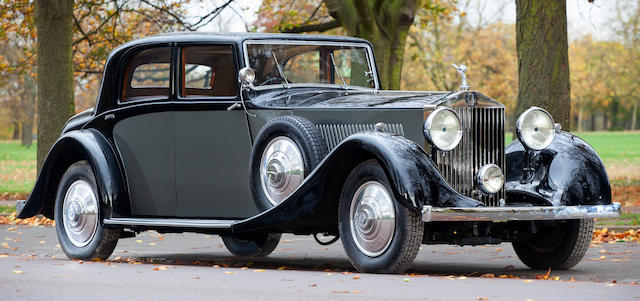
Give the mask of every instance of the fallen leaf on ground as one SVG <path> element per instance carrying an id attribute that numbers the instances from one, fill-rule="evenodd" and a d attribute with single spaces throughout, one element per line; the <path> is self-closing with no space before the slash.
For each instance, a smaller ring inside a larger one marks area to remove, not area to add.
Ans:
<path id="1" fill-rule="evenodd" d="M 482 278 L 495 278 L 495 275 L 491 273 L 486 273 L 480 276 Z"/>
<path id="2" fill-rule="evenodd" d="M 155 268 L 152 270 L 163 271 L 168 270 L 168 267 L 166 266 L 161 266 L 156 268 Z"/>
<path id="3" fill-rule="evenodd" d="M 13 270 L 12 273 L 15 274 L 23 274 L 23 271 L 19 270 Z"/>

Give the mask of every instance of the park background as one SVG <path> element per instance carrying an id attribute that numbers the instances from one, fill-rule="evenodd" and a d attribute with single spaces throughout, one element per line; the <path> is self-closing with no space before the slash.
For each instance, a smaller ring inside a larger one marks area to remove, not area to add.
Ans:
<path id="1" fill-rule="evenodd" d="M 605 1 L 567 0 L 570 86 L 570 125 L 563 124 L 564 130 L 571 130 L 591 144 L 602 158 L 612 181 L 614 200 L 625 205 L 622 219 L 611 223 L 640 224 L 640 133 L 637 118 L 640 93 L 640 0 Z M 93 107 L 99 91 L 103 65 L 110 51 L 118 45 L 134 39 L 158 33 L 180 30 L 225 32 L 232 31 L 279 32 L 316 24 L 328 24 L 332 22 L 326 7 L 321 0 L 298 1 L 286 0 L 151 1 L 82 1 L 74 1 L 73 53 L 75 113 Z M 516 1 L 451 0 L 447 1 L 422 1 L 409 30 L 404 48 L 402 72 L 399 88 L 406 90 L 456 90 L 460 83 L 459 76 L 451 64 L 464 64 L 469 67 L 468 78 L 471 87 L 505 104 L 507 117 L 507 129 L 511 129 L 515 118 L 518 93 L 518 58 L 516 48 Z M 36 177 L 36 125 L 39 118 L 37 108 L 36 32 L 33 0 L 2 0 L 0 4 L 0 173 L 0 200 L 24 199 L 28 196 Z M 323 29 L 324 34 L 347 35 L 348 31 L 338 26 Z M 509 142 L 513 136 L 509 131 L 504 138 Z M 0 211 L 13 209 L 5 205 Z"/>

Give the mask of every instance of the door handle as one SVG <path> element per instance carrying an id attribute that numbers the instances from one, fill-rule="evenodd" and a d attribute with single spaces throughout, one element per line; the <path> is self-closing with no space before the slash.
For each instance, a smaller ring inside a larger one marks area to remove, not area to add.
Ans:
<path id="1" fill-rule="evenodd" d="M 113 114 L 108 114 L 104 116 L 104 120 L 108 120 L 116 118 L 115 117 L 115 115 Z"/>
<path id="2" fill-rule="evenodd" d="M 226 109 L 227 111 L 231 111 L 242 106 L 241 105 L 240 103 L 235 103 L 233 104 Z"/>

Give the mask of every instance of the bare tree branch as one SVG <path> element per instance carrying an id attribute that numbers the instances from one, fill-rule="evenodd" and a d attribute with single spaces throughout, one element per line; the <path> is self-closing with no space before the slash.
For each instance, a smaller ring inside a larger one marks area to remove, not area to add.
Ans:
<path id="1" fill-rule="evenodd" d="M 286 28 L 280 31 L 286 33 L 295 33 L 312 32 L 316 31 L 318 32 L 322 32 L 342 26 L 338 20 L 333 20 L 328 22 L 323 23 L 315 24 L 300 25 Z"/>

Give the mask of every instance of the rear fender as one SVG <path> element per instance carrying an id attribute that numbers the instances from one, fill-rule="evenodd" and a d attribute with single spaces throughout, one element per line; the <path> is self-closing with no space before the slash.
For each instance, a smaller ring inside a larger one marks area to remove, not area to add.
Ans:
<path id="1" fill-rule="evenodd" d="M 441 175 L 435 165 L 421 147 L 402 136 L 379 132 L 364 132 L 349 136 L 335 148 L 288 198 L 278 205 L 254 217 L 234 225 L 232 230 L 236 232 L 270 229 L 284 232 L 299 231 L 311 233 L 335 229 L 337 222 L 338 203 L 344 182 L 352 169 L 360 163 L 371 158 L 378 160 L 385 170 L 395 197 L 399 204 L 411 210 L 419 211 L 426 205 L 442 207 L 473 207 L 482 206 L 480 202 L 458 194 Z"/>
<path id="2" fill-rule="evenodd" d="M 583 140 L 576 136 L 564 131 L 558 131 L 550 146 L 543 150 L 533 152 L 530 159 L 531 167 L 536 171 L 528 178 L 523 181 L 524 148 L 520 141 L 516 140 L 509 144 L 506 150 L 506 181 L 505 185 L 508 203 L 527 203 L 544 206 L 581 205 L 606 205 L 612 202 L 609 180 L 603 164 L 600 158 L 593 148 Z"/>
<path id="3" fill-rule="evenodd" d="M 75 130 L 65 133 L 57 140 L 48 153 L 33 190 L 18 215 L 19 218 L 27 218 L 38 214 L 42 214 L 50 218 L 54 218 L 54 205 L 59 181 L 68 167 L 75 162 L 82 160 L 86 160 L 90 163 L 97 181 L 99 198 L 101 202 L 102 218 L 114 216 L 130 216 L 130 204 L 122 172 L 113 148 L 104 136 L 96 130 L 92 129 L 84 130 Z"/>

